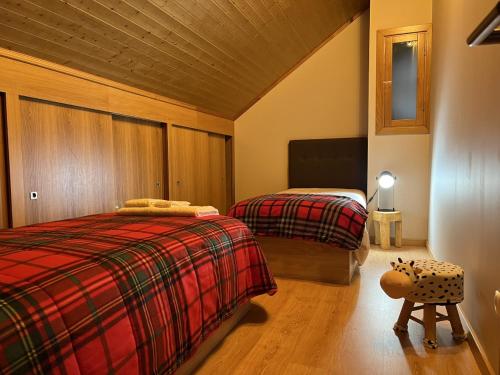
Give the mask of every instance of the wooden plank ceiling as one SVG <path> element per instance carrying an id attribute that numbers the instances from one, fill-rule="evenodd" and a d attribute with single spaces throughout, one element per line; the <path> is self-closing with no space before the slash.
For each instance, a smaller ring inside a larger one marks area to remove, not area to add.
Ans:
<path id="1" fill-rule="evenodd" d="M 342 26 L 368 7 L 369 0 L 0 0 L 0 46 L 71 67 L 191 104 L 202 110 L 234 119 L 299 62 Z"/>

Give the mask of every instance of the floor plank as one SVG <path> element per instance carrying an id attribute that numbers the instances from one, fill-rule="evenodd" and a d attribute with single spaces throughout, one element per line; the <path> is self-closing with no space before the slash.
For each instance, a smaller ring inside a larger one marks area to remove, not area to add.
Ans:
<path id="1" fill-rule="evenodd" d="M 392 300 L 384 294 L 379 285 L 379 276 L 389 268 L 389 261 L 401 256 L 405 259 L 414 259 L 428 257 L 427 251 L 422 248 L 406 247 L 401 249 L 386 251 L 374 248 L 360 271 L 350 286 L 339 286 L 295 280 L 277 279 L 279 290 L 275 296 L 261 296 L 254 299 L 251 310 L 238 326 L 234 329 L 197 370 L 196 375 L 223 374 L 397 374 L 480 374 L 479 370 L 468 343 L 456 344 L 452 339 L 448 322 L 438 322 L 438 341 L 440 346 L 437 350 L 425 349 L 421 342 L 424 334 L 423 327 L 413 322 L 409 322 L 409 334 L 398 338 L 393 332 L 392 327 L 398 316 L 403 300 Z"/>

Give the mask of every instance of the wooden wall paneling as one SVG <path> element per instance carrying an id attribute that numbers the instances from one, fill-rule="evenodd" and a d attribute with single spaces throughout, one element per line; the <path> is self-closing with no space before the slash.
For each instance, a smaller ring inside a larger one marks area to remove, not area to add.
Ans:
<path id="1" fill-rule="evenodd" d="M 150 62 L 144 55 L 156 56 L 168 68 L 172 69 L 179 68 L 179 63 L 175 60 L 176 66 L 166 62 L 162 51 L 156 50 L 148 42 L 154 42 L 153 38 L 164 38 L 168 36 L 176 46 L 167 45 L 168 50 L 175 54 L 176 47 L 181 50 L 191 62 L 197 62 L 193 57 L 197 56 L 195 47 L 196 41 L 203 46 L 203 53 L 200 57 L 204 70 L 211 69 L 210 73 L 221 70 L 221 66 L 230 70 L 225 74 L 230 73 L 242 77 L 251 72 L 241 70 L 239 65 L 227 66 L 229 51 L 225 53 L 217 48 L 207 40 L 195 34 L 189 28 L 179 27 L 178 21 L 158 6 L 148 1 L 140 1 L 140 7 L 135 8 L 124 2 L 111 4 L 115 12 L 114 21 L 118 18 L 116 12 L 128 18 L 133 18 L 135 24 L 150 29 L 154 32 L 154 36 L 148 35 L 147 39 L 136 39 L 127 41 L 115 27 L 105 37 L 94 30 L 101 26 L 97 20 L 82 16 L 78 9 L 60 4 L 47 4 L 41 0 L 34 0 L 30 2 L 21 1 L 9 6 L 12 11 L 21 13 L 45 25 L 58 25 L 61 31 L 69 34 L 73 33 L 72 24 L 68 20 L 69 18 L 80 25 L 80 32 L 91 38 L 92 42 L 100 48 L 104 58 L 114 52 L 112 61 L 118 63 L 122 61 L 129 66 L 134 62 Z M 110 12 L 106 9 L 93 7 L 95 11 L 102 16 L 109 16 Z M 45 14 L 41 13 L 39 8 L 31 4 L 36 2 L 52 12 Z M 184 9 L 182 6 L 171 3 L 166 8 Z M 158 72 L 157 64 L 149 64 Z M 211 22 L 207 22 L 206 28 L 210 30 Z M 57 13 L 65 13 L 63 18 Z M 247 81 L 253 78 L 246 76 Z M 193 73 L 192 69 L 186 74 Z M 201 6 L 197 4 L 195 9 Z M 104 6 L 106 1 L 101 2 Z M 190 12 L 185 11 L 188 16 Z M 211 54 L 206 53 L 210 50 Z"/>
<path id="2" fill-rule="evenodd" d="M 0 93 L 0 228 L 9 228 L 9 212 L 10 212 L 8 196 L 8 185 L 7 181 L 8 175 L 7 171 L 6 154 L 5 109 L 5 97 L 3 93 Z"/>
<path id="3" fill-rule="evenodd" d="M 156 198 L 161 199 L 165 197 L 164 182 L 164 142 L 163 126 L 157 123 L 117 116 L 113 116 L 112 122 L 113 126 L 114 170 L 116 194 L 116 206 L 122 207 L 126 200 L 137 198 Z"/>
<path id="4" fill-rule="evenodd" d="M 157 49 L 142 45 L 150 54 L 146 56 L 136 57 L 134 62 L 129 61 L 123 62 L 123 58 L 121 53 L 114 54 L 96 47 L 94 43 L 88 43 L 84 40 L 78 38 L 70 43 L 67 42 L 71 34 L 62 33 L 56 29 L 46 27 L 35 21 L 29 22 L 30 28 L 25 27 L 27 23 L 24 16 L 0 8 L 0 36 L 0 46 L 8 45 L 18 51 L 24 53 L 32 54 L 54 62 L 60 63 L 133 86 L 150 90 L 154 92 L 174 92 L 177 99 L 205 103 L 207 108 L 220 108 L 220 113 L 228 113 L 231 104 L 226 101 L 236 96 L 238 88 L 232 80 L 216 81 L 209 75 L 200 75 L 200 60 L 190 66 L 191 74 L 199 77 L 201 81 L 197 88 L 187 72 L 172 67 L 173 58 L 167 64 L 166 56 Z M 225 96 L 218 93 L 232 92 L 233 96 Z M 150 55 L 156 58 L 151 62 Z"/>
<path id="5" fill-rule="evenodd" d="M 22 155 L 23 190 L 22 198 L 25 206 L 25 216 L 21 218 L 21 211 L 16 213 L 16 225 L 28 224 L 76 217 L 90 214 L 113 211 L 115 199 L 115 184 L 114 180 L 112 118 L 110 114 L 31 99 L 22 97 L 20 101 L 20 118 L 18 135 L 21 135 L 21 149 L 12 155 L 15 159 Z M 29 191 L 38 191 L 38 200 L 30 200 Z"/>
<path id="6" fill-rule="evenodd" d="M 68 0 L 66 4 L 66 12 L 75 7 L 81 7 L 78 12 L 98 14 L 101 20 L 96 26 L 102 29 L 103 23 L 107 25 L 105 35 L 94 36 L 89 44 L 82 37 L 67 43 L 68 36 L 78 34 L 74 29 L 62 33 L 59 27 L 47 27 L 45 17 L 34 18 L 33 12 L 29 12 L 25 5 L 21 11 L 19 6 L 27 1 L 19 1 L 8 9 L 0 7 L 0 29 L 3 38 L 27 47 L 36 45 L 36 49 L 42 53 L 53 54 L 52 61 L 63 62 L 74 67 L 114 79 L 158 92 L 162 91 L 175 92 L 175 96 L 183 100 L 195 98 L 199 101 L 211 103 L 212 107 L 217 105 L 215 101 L 225 102 L 231 96 L 224 98 L 223 93 L 229 91 L 235 93 L 237 89 L 227 70 L 220 70 L 220 64 L 211 64 L 206 54 L 187 52 L 182 48 L 186 43 L 163 24 L 158 24 L 153 19 L 143 20 L 142 14 L 123 2 L 120 4 L 113 1 L 100 0 L 102 4 L 108 2 L 107 8 L 92 0 Z M 122 44 L 121 52 L 113 53 L 118 43 Z M 79 18 L 79 26 L 89 18 Z M 169 42 L 173 38 L 177 38 L 177 46 Z M 142 22 L 148 32 L 137 24 Z M 224 73 L 225 80 L 216 79 Z M 199 78 L 201 82 L 193 81 L 194 76 Z M 40 9 L 38 13 L 45 11 L 52 16 L 51 12 Z M 28 20 L 23 14 L 31 13 Z M 138 52 L 134 56 L 130 56 L 131 52 Z M 31 27 L 26 27 L 27 20 Z M 123 11 L 122 15 L 116 12 Z M 128 44 L 123 44 L 124 39 Z"/>
<path id="7" fill-rule="evenodd" d="M 32 55 L 186 102 L 193 103 L 199 108 L 233 119 L 324 41 L 369 6 L 369 0 L 309 0 L 257 1 L 244 0 L 238 1 L 215 0 L 198 2 L 192 1 L 130 0 L 125 1 L 107 0 L 75 0 L 57 1 L 35 0 L 6 0 L 0 3 L 0 46 L 5 48 Z"/>
<path id="8" fill-rule="evenodd" d="M 126 91 L 109 88 L 109 106 L 108 111 L 114 113 L 154 121 L 168 123 L 182 124 L 182 126 L 222 134 L 233 135 L 233 122 L 219 117 L 162 101 Z"/>
<path id="9" fill-rule="evenodd" d="M 19 95 L 116 114 L 164 123 L 174 123 L 181 124 L 186 127 L 203 130 L 226 135 L 233 135 L 233 121 L 217 116 L 199 111 L 196 107 L 165 97 L 73 69 L 22 54 L 0 48 L 0 91 L 15 92 Z"/>
<path id="10" fill-rule="evenodd" d="M 107 61 L 99 56 L 99 51 L 93 50 L 94 56 L 89 56 L 80 52 L 85 49 L 79 42 L 76 42 L 73 48 L 67 48 L 68 44 L 64 45 L 44 39 L 44 29 L 37 26 L 37 22 L 30 25 L 29 32 L 17 24 L 13 26 L 0 24 L 0 44 L 12 44 L 19 52 L 31 54 L 35 53 L 36 55 L 52 61 L 64 63 L 64 56 L 71 55 L 72 62 L 71 66 L 78 69 L 83 69 L 96 74 L 102 73 L 101 67 L 104 62 L 112 60 L 110 56 Z M 130 70 L 123 66 L 126 64 L 113 63 L 113 71 L 109 71 L 106 75 L 109 79 L 120 81 L 141 88 L 146 87 L 155 89 L 154 91 L 158 92 L 158 78 L 169 79 L 165 74 L 157 73 L 159 77 L 155 77 L 152 73 L 148 76 L 139 65 L 135 74 L 131 74 Z M 61 40 L 68 37 L 68 35 L 60 35 L 56 38 Z M 28 46 L 32 40 L 36 44 L 36 48 Z M 5 16 L 0 7 L 0 19 Z M 171 86 L 167 80 L 164 86 L 169 87 Z M 25 22 L 22 16 L 17 16 L 18 20 L 19 19 Z M 9 14 L 9 19 L 13 20 L 13 16 Z M 185 89 L 179 88 L 181 94 Z"/>
<path id="11" fill-rule="evenodd" d="M 79 79 L 72 75 L 52 69 L 53 65 L 47 65 L 47 69 L 37 65 L 39 61 L 41 64 L 43 60 L 35 59 L 31 59 L 27 56 L 10 52 L 1 51 L 0 56 L 0 90 L 8 91 L 14 91 L 19 95 L 65 104 L 78 106 L 97 110 L 108 111 L 108 94 L 106 86 L 84 79 Z"/>
<path id="12" fill-rule="evenodd" d="M 209 176 L 209 204 L 219 209 L 220 213 L 226 213 L 227 209 L 227 187 L 228 177 L 230 180 L 230 175 L 228 176 L 226 168 L 226 143 L 225 136 L 211 133 L 208 133 L 208 144 Z"/>

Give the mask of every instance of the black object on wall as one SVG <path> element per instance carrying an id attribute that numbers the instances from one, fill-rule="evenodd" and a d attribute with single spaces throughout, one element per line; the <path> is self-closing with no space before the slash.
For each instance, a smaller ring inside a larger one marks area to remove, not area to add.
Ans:
<path id="1" fill-rule="evenodd" d="M 367 187 L 367 137 L 351 138 L 318 139 L 312 140 L 293 140 L 289 142 L 289 163 L 288 167 L 289 177 L 289 188 L 346 188 L 362 190 L 366 195 Z"/>
<path id="2" fill-rule="evenodd" d="M 467 43 L 470 47 L 477 46 L 483 44 L 496 44 L 500 43 L 500 0 L 493 9 L 481 22 L 471 34 L 467 39 Z"/>

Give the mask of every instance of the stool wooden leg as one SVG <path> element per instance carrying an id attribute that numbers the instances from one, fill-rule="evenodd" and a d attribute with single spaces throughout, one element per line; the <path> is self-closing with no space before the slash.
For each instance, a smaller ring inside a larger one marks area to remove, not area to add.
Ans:
<path id="1" fill-rule="evenodd" d="M 397 335 L 399 333 L 407 332 L 409 318 L 410 318 L 412 311 L 412 309 L 415 303 L 407 300 L 405 299 L 404 303 L 401 310 L 398 320 L 395 324 L 393 328 Z"/>
<path id="2" fill-rule="evenodd" d="M 446 308 L 448 316 L 452 329 L 452 335 L 455 341 L 463 341 L 466 339 L 466 335 L 463 329 L 463 327 L 455 304 L 450 304 L 452 305 L 446 305 Z"/>
<path id="3" fill-rule="evenodd" d="M 397 247 L 401 247 L 402 245 L 402 221 L 398 221 L 396 222 L 395 223 L 395 246 Z"/>
<path id="4" fill-rule="evenodd" d="M 436 329 L 436 305 L 430 304 L 424 304 L 424 323 L 425 333 L 424 344 L 426 347 L 434 349 L 437 348 Z"/>
<path id="5" fill-rule="evenodd" d="M 386 250 L 391 248 L 390 247 L 390 223 L 386 222 L 380 222 L 380 232 L 381 248 Z"/>

